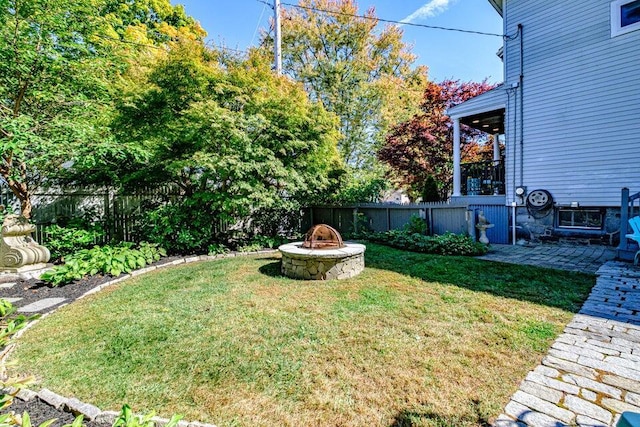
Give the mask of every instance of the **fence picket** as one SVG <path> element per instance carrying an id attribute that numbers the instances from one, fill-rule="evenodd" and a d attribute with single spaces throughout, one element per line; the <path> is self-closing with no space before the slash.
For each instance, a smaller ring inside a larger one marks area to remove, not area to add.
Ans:
<path id="1" fill-rule="evenodd" d="M 94 243 L 102 244 L 113 239 L 118 240 L 129 240 L 134 237 L 134 222 L 143 202 L 148 201 L 173 200 L 180 195 L 176 188 L 169 186 L 164 186 L 156 189 L 143 188 L 131 193 L 119 193 L 110 188 L 91 188 L 87 187 L 43 190 L 35 193 L 32 199 L 33 207 L 32 223 L 37 227 L 33 237 L 39 242 L 46 245 L 49 236 L 43 231 L 47 226 L 73 217 L 81 211 L 93 211 L 93 221 L 103 224 L 105 231 L 104 239 Z M 6 185 L 0 185 L 0 202 L 15 211 L 19 206 L 15 197 Z"/>

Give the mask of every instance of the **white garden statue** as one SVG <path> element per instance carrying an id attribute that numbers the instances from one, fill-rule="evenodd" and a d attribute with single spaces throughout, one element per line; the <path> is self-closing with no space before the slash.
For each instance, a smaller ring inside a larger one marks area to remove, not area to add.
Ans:
<path id="1" fill-rule="evenodd" d="M 482 210 L 478 212 L 478 221 L 476 227 L 480 232 L 479 242 L 486 244 L 489 244 L 489 240 L 486 234 L 486 229 L 494 227 L 494 224 L 490 224 L 484 215 L 484 213 Z"/>
<path id="2" fill-rule="evenodd" d="M 31 233 L 35 231 L 35 225 L 31 224 L 23 217 L 13 214 L 7 214 L 2 224 L 0 243 L 0 270 L 5 271 L 16 272 L 44 267 L 50 258 L 50 253 L 47 248 L 39 244 L 31 237 Z"/>

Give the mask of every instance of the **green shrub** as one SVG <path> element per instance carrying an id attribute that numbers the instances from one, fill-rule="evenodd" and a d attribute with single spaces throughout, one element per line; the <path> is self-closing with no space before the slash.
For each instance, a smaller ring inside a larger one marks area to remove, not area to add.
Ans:
<path id="1" fill-rule="evenodd" d="M 278 236 L 284 233 L 288 235 L 300 228 L 300 220 L 301 216 L 300 211 L 301 210 L 286 206 L 284 207 L 265 209 L 261 209 L 251 214 L 251 231 L 260 236 Z"/>
<path id="2" fill-rule="evenodd" d="M 55 266 L 54 269 L 43 274 L 41 279 L 53 286 L 57 286 L 69 283 L 75 280 L 79 280 L 88 275 L 94 275 L 99 273 L 117 276 L 123 272 L 127 273 L 137 268 L 141 268 L 156 261 L 167 252 L 153 244 L 141 242 L 136 250 L 131 243 L 126 243 L 119 246 L 95 246 L 94 248 L 81 250 L 67 257 L 63 265 Z"/>
<path id="3" fill-rule="evenodd" d="M 214 255 L 227 253 L 229 252 L 229 248 L 223 244 L 219 243 L 213 243 L 215 244 L 210 244 L 207 249 L 207 254 L 210 255 Z"/>
<path id="4" fill-rule="evenodd" d="M 479 242 L 474 241 L 471 237 L 463 235 L 458 235 L 451 233 L 446 233 L 442 235 L 427 236 L 416 233 L 410 233 L 404 230 L 392 230 L 387 232 L 371 233 L 366 236 L 367 240 L 410 251 L 446 255 L 454 255 L 473 256 L 485 254 L 488 250 L 487 246 Z"/>
<path id="5" fill-rule="evenodd" d="M 404 227 L 405 231 L 410 234 L 418 234 L 425 235 L 427 232 L 427 225 L 424 219 L 420 218 L 420 216 L 413 214 L 408 223 Z"/>
<path id="6" fill-rule="evenodd" d="M 243 244 L 238 247 L 238 250 L 242 252 L 248 252 L 255 251 L 267 248 L 273 249 L 278 247 L 288 241 L 286 238 L 279 236 L 274 237 L 257 235 L 253 237 Z"/>
<path id="7" fill-rule="evenodd" d="M 150 208 L 139 218 L 136 233 L 141 240 L 150 241 L 166 249 L 168 253 L 185 255 L 195 253 L 217 254 L 232 250 L 251 251 L 268 247 L 275 247 L 285 240 L 276 234 L 281 227 L 295 229 L 293 224 L 299 218 L 299 213 L 284 209 L 261 210 L 253 213 L 251 218 L 247 218 L 243 221 L 232 220 L 234 226 L 230 227 L 223 216 L 213 208 L 213 203 L 206 194 L 195 194 L 180 201 Z M 254 237 L 256 232 L 261 234 Z"/>
<path id="8" fill-rule="evenodd" d="M 47 236 L 46 247 L 51 251 L 51 259 L 53 262 L 60 261 L 69 255 L 80 250 L 93 247 L 98 239 L 104 235 L 104 231 L 100 229 L 96 228 L 89 230 L 70 227 L 62 227 L 58 225 L 49 225 L 44 230 Z"/>
<path id="9" fill-rule="evenodd" d="M 164 248 L 171 254 L 182 254 L 205 253 L 211 245 L 215 245 L 224 241 L 221 222 L 219 212 L 215 211 L 205 195 L 198 194 L 182 199 L 178 202 L 171 202 L 167 204 L 144 209 L 136 227 L 136 233 L 139 239 L 154 243 Z"/>
<path id="10" fill-rule="evenodd" d="M 372 232 L 371 228 L 370 219 L 364 214 L 360 212 L 357 212 L 354 218 L 355 222 L 349 230 L 341 235 L 346 239 L 365 239 L 367 235 Z"/>

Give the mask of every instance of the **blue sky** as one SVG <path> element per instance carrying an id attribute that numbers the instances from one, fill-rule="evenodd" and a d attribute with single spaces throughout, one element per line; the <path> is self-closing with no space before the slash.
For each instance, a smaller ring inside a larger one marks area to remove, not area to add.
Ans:
<path id="1" fill-rule="evenodd" d="M 413 52 L 418 56 L 417 63 L 429 66 L 429 79 L 436 81 L 451 78 L 466 81 L 480 81 L 486 78 L 493 83 L 502 82 L 502 63 L 495 54 L 502 44 L 502 38 L 423 28 L 404 25 L 404 41 L 413 46 Z M 379 18 L 402 21 L 406 20 L 418 24 L 464 29 L 498 34 L 502 34 L 502 19 L 487 0 L 360 0 L 358 3 L 361 13 L 373 5 Z M 208 38 L 212 43 L 242 50 L 259 42 L 261 29 L 267 29 L 273 10 L 257 0 L 171 0 L 172 4 L 183 4 L 187 13 L 199 21 L 208 34 Z M 297 0 L 280 0 L 287 3 L 297 4 Z"/>

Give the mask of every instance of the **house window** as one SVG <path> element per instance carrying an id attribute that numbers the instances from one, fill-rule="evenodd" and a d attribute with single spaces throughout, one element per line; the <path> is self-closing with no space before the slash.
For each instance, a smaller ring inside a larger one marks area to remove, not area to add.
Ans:
<path id="1" fill-rule="evenodd" d="M 558 228 L 602 229 L 603 223 L 603 214 L 601 210 L 597 209 L 580 209 L 560 208 L 558 211 Z"/>
<path id="2" fill-rule="evenodd" d="M 640 0 L 614 0 L 611 4 L 611 35 L 613 37 L 637 30 L 640 30 Z"/>

